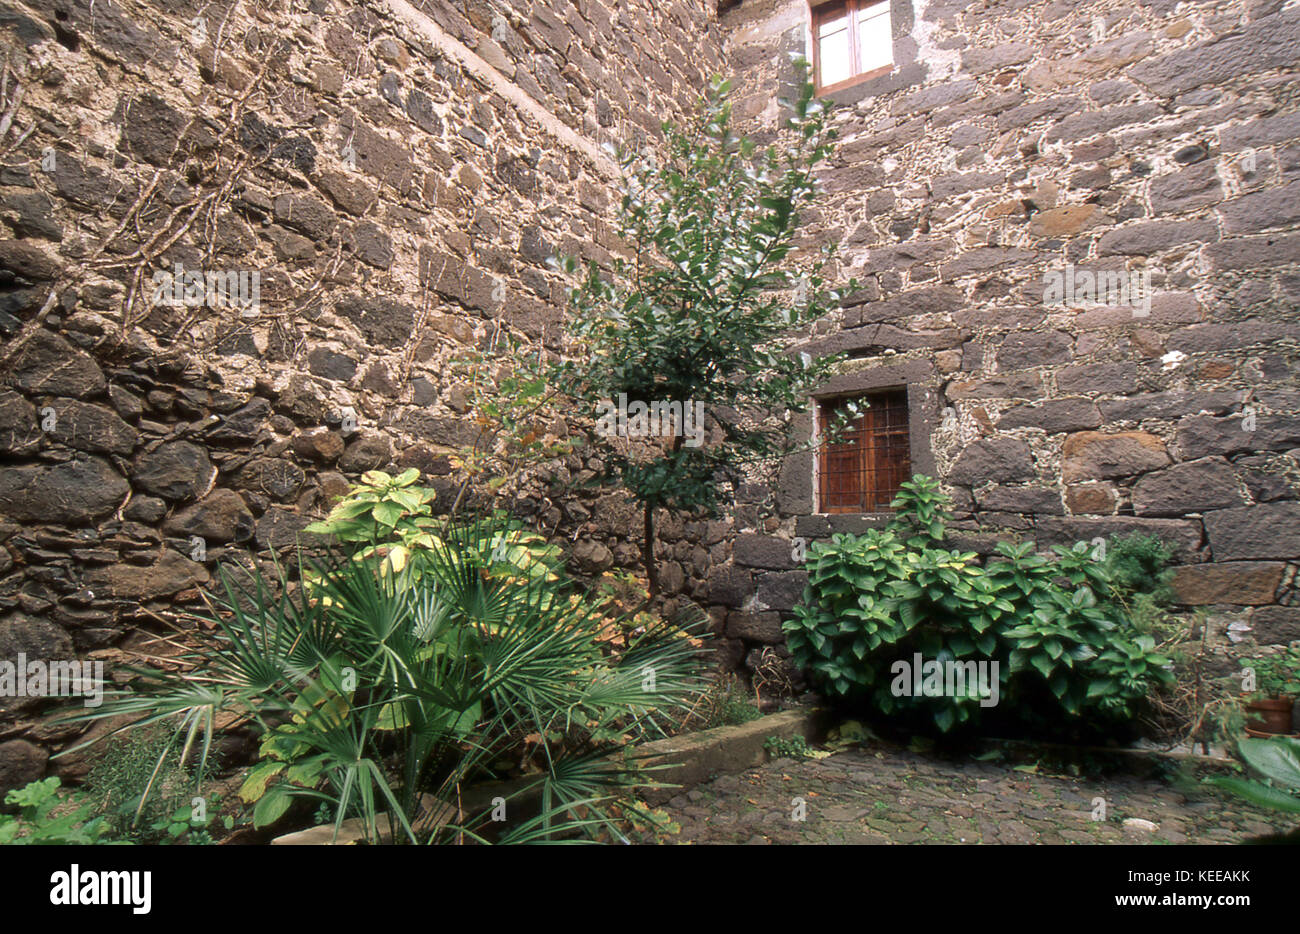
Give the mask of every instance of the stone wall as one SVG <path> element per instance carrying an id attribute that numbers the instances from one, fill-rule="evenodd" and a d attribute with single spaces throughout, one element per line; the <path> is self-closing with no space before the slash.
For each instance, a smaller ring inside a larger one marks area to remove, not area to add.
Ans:
<path id="1" fill-rule="evenodd" d="M 720 59 L 716 23 L 705 2 L 350 0 L 185 2 L 138 0 L 0 1 L 0 38 L 10 62 L 0 95 L 0 450 L 0 658 L 101 658 L 115 675 L 130 654 L 173 655 L 163 640 L 222 561 L 292 547 L 303 527 L 366 469 L 415 467 L 445 492 L 457 482 L 447 454 L 475 439 L 463 389 L 447 373 L 447 359 L 468 348 L 488 349 L 502 336 L 554 343 L 567 285 L 545 262 L 557 250 L 604 263 L 621 248 L 610 224 L 614 167 L 601 145 L 644 141 L 691 104 Z M 589 570 L 638 561 L 626 505 L 611 498 L 591 505 L 546 496 L 523 506 L 572 541 L 578 565 Z M 38 725 L 39 702 L 0 698 L 0 789 L 37 777 L 75 731 Z M 257 307 L 157 302 L 155 273 L 181 270 L 258 273 Z M 75 778 L 85 763 L 68 758 L 50 765 Z"/>
<path id="2" fill-rule="evenodd" d="M 909 386 L 913 465 L 932 468 L 955 498 L 960 517 L 957 544 L 986 553 L 1001 539 L 1067 545 L 1133 529 L 1156 533 L 1179 552 L 1178 599 L 1210 608 L 1215 642 L 1284 643 L 1300 637 L 1295 575 L 1300 562 L 1300 414 L 1300 80 L 1295 73 L 1300 11 L 1277 0 L 1093 2 L 894 0 L 894 72 L 835 93 L 840 151 L 823 176 L 824 198 L 812 216 L 809 243 L 838 242 L 846 278 L 857 275 L 863 287 L 811 335 L 810 352 L 847 351 L 851 358 L 826 393 L 892 384 Z M 804 578 L 791 559 L 791 541 L 880 523 L 880 517 L 817 515 L 812 496 L 812 457 L 793 458 L 775 495 L 776 517 L 738 516 L 734 560 L 713 570 L 715 604 L 737 658 L 780 639 L 779 620 L 801 593 Z M 779 119 L 777 97 L 792 81 L 789 53 L 806 53 L 807 6 L 796 0 L 747 0 L 723 14 L 727 60 L 739 74 L 739 112 L 761 136 Z M 1145 309 L 1046 303 L 1048 273 L 1074 271 L 1149 272 L 1153 297 Z"/>

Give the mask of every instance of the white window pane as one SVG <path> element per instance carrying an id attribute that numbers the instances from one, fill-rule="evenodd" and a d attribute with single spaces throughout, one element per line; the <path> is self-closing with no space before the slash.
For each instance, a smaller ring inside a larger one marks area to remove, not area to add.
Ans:
<path id="1" fill-rule="evenodd" d="M 848 29 L 821 38 L 819 49 L 820 83 L 824 86 L 837 83 L 853 76 L 849 36 Z"/>
<path id="2" fill-rule="evenodd" d="M 819 26 L 818 33 L 819 38 L 823 38 L 832 33 L 847 29 L 848 23 L 848 19 L 847 12 L 835 18 L 822 21 Z"/>
<path id="3" fill-rule="evenodd" d="M 892 41 L 888 3 L 881 3 L 860 11 L 859 16 L 858 37 L 861 73 L 892 64 Z"/>

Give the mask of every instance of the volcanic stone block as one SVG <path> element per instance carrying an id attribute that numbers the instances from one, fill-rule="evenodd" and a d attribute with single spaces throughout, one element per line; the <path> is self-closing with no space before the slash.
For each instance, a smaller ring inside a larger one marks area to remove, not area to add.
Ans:
<path id="1" fill-rule="evenodd" d="M 200 536 L 208 543 L 223 542 L 241 542 L 250 539 L 255 529 L 255 518 L 240 495 L 236 491 L 225 489 L 215 489 L 201 500 L 168 519 L 164 526 L 164 532 L 179 536 Z"/>
<path id="2" fill-rule="evenodd" d="M 1300 557 L 1300 503 L 1287 502 L 1247 506 L 1216 511 L 1207 513 L 1204 518 L 1206 531 L 1214 561 L 1225 561 L 1259 559 L 1291 559 Z"/>
<path id="3" fill-rule="evenodd" d="M 1224 458 L 1208 457 L 1203 459 L 1174 465 L 1145 475 L 1134 486 L 1132 497 L 1134 512 L 1138 515 L 1173 516 L 1243 505 L 1245 501 L 1232 467 Z"/>
<path id="4" fill-rule="evenodd" d="M 4 794 L 11 790 L 20 789 L 32 782 L 40 780 L 44 774 L 49 756 L 47 751 L 23 739 L 14 739 L 0 743 L 0 794 Z"/>
<path id="5" fill-rule="evenodd" d="M 24 454 L 35 450 L 39 447 L 43 434 L 35 407 L 21 395 L 15 392 L 2 392 L 0 396 L 0 452 L 11 454 Z"/>
<path id="6" fill-rule="evenodd" d="M 15 387 L 30 394 L 38 393 L 83 398 L 103 392 L 106 384 L 102 371 L 89 355 L 75 348 L 61 337 L 44 329 L 35 332 L 29 340 L 20 348 L 10 364 L 9 381 Z"/>
<path id="7" fill-rule="evenodd" d="M 1280 562 L 1252 562 L 1241 561 L 1180 566 L 1176 568 L 1172 584 L 1178 603 L 1191 606 L 1223 604 L 1242 605 L 1265 605 L 1273 603 L 1286 564 Z"/>
<path id="8" fill-rule="evenodd" d="M 800 603 L 808 580 L 807 572 L 800 570 L 768 572 L 759 576 L 755 600 L 773 610 L 788 611 Z"/>
<path id="9" fill-rule="evenodd" d="M 1008 411 L 997 423 L 999 429 L 1026 427 L 1040 428 L 1049 433 L 1068 432 L 1097 428 L 1103 423 L 1096 403 L 1086 398 L 1067 398 L 1046 401 L 1035 405 L 1020 405 Z"/>
<path id="10" fill-rule="evenodd" d="M 1105 479 L 1139 474 L 1168 465 L 1170 460 L 1164 444 L 1157 436 L 1144 432 L 1123 432 L 1111 434 L 1099 432 L 1080 432 L 1067 437 L 1063 446 L 1062 459 L 1063 476 L 1066 481 Z"/>
<path id="11" fill-rule="evenodd" d="M 1239 30 L 1234 30 L 1209 41 L 1142 61 L 1130 69 L 1130 76 L 1160 95 L 1169 97 L 1197 88 L 1214 86 L 1243 74 L 1258 73 L 1294 63 L 1294 50 L 1300 43 L 1300 10 L 1260 18 Z"/>
<path id="12" fill-rule="evenodd" d="M 751 571 L 730 565 L 712 568 L 707 579 L 708 602 L 733 607 L 740 607 L 755 591 Z"/>
<path id="13" fill-rule="evenodd" d="M 1300 639 L 1300 607 L 1284 606 L 1261 606 L 1253 611 L 1250 618 L 1256 641 L 1262 644 L 1289 644 Z"/>
<path id="14" fill-rule="evenodd" d="M 1170 248 L 1196 242 L 1216 242 L 1219 238 L 1216 224 L 1207 220 L 1196 220 L 1187 222 L 1155 221 L 1137 224 L 1106 232 L 1097 242 L 1098 256 L 1115 255 L 1151 255 Z"/>
<path id="15" fill-rule="evenodd" d="M 1118 399 L 1102 401 L 1099 406 L 1102 415 L 1107 423 L 1122 421 L 1140 421 L 1147 418 L 1172 419 L 1204 413 L 1220 415 L 1233 410 L 1243 399 L 1244 393 L 1240 391 L 1220 391 L 1202 392 L 1182 390 L 1174 390 L 1165 392 L 1141 394 Z"/>
<path id="16" fill-rule="evenodd" d="M 998 347 L 997 354 L 999 367 L 1004 370 L 1016 370 L 1044 365 L 1065 363 L 1069 361 L 1074 343 L 1072 336 L 1060 331 L 1019 332 L 1008 335 Z"/>
<path id="17" fill-rule="evenodd" d="M 207 487 L 213 472 L 213 467 L 205 449 L 191 442 L 177 441 L 163 444 L 154 450 L 141 453 L 134 460 L 131 473 L 132 483 L 144 490 L 172 501 L 182 500 L 195 497 Z"/>
<path id="18" fill-rule="evenodd" d="M 727 616 L 726 635 L 732 638 L 745 639 L 766 644 L 776 644 L 784 641 L 780 614 L 774 611 L 756 612 L 732 611 Z"/>
<path id="19" fill-rule="evenodd" d="M 1027 486 L 994 486 L 975 492 L 975 498 L 981 510 L 1003 513 L 1057 515 L 1064 515 L 1060 491 L 1054 488 Z"/>
<path id="20" fill-rule="evenodd" d="M 1152 209 L 1156 214 L 1176 213 L 1204 207 L 1219 202 L 1223 196 L 1223 188 L 1216 172 L 1216 163 L 1211 160 L 1188 167 L 1178 172 L 1152 179 L 1150 193 Z"/>
<path id="21" fill-rule="evenodd" d="M 1057 372 L 1057 385 L 1061 392 L 1088 394 L 1118 394 L 1132 392 L 1136 385 L 1136 365 L 1129 362 L 1101 363 L 1066 367 Z"/>
<path id="22" fill-rule="evenodd" d="M 1113 484 L 1106 482 L 1069 485 L 1065 492 L 1065 500 L 1071 514 L 1076 515 L 1094 514 L 1099 515 L 1114 515 L 1118 504 L 1118 494 Z"/>
<path id="23" fill-rule="evenodd" d="M 978 441 L 968 446 L 958 458 L 946 478 L 948 482 L 973 486 L 988 482 L 1002 482 L 1030 479 L 1034 476 L 1034 462 L 1030 448 L 1025 442 L 1014 438 L 994 438 Z"/>
<path id="24" fill-rule="evenodd" d="M 79 524 L 100 518 L 112 512 L 125 498 L 130 489 L 126 480 L 106 461 L 96 456 L 53 465 L 10 467 L 0 470 L 0 514 L 21 521 L 57 522 Z"/>
<path id="25" fill-rule="evenodd" d="M 1175 437 L 1176 446 L 1183 459 L 1194 459 L 1213 454 L 1228 455 L 1240 452 L 1252 452 L 1289 449 L 1300 446 L 1300 417 L 1284 415 L 1258 415 L 1251 421 L 1240 415 L 1223 417 L 1207 416 L 1193 416 L 1179 420 Z"/>
<path id="26" fill-rule="evenodd" d="M 157 561 L 152 565 L 143 567 L 131 564 L 120 564 L 95 569 L 87 574 L 85 580 L 88 588 L 101 595 L 125 600 L 142 601 L 170 595 L 197 585 L 206 584 L 210 579 L 208 572 L 202 565 L 188 559 L 168 548 L 163 548 Z"/>
<path id="27" fill-rule="evenodd" d="M 408 305 L 383 296 L 346 296 L 339 299 L 335 306 L 336 313 L 352 322 L 369 340 L 387 347 L 400 346 L 412 337 L 415 318 L 415 309 Z"/>
<path id="28" fill-rule="evenodd" d="M 1153 535 L 1172 550 L 1177 561 L 1184 563 L 1197 563 L 1201 561 L 1202 528 L 1201 521 L 1120 516 L 1098 517 L 1040 517 L 1036 523 L 1036 542 L 1041 549 L 1060 544 L 1071 548 L 1079 542 L 1091 542 L 1095 539 L 1133 534 Z"/>
<path id="29" fill-rule="evenodd" d="M 788 570 L 796 567 L 792 555 L 792 544 L 789 540 L 773 536 L 753 534 L 743 534 L 737 537 L 733 547 L 733 554 L 736 564 L 748 567 L 778 570 Z"/>

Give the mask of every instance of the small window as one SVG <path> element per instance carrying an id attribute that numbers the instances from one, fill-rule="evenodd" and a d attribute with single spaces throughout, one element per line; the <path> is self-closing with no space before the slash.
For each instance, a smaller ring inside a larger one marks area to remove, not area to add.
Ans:
<path id="1" fill-rule="evenodd" d="M 813 58 L 816 84 L 819 91 L 830 91 L 888 71 L 893 63 L 889 0 L 834 0 L 812 7 Z"/>
<path id="2" fill-rule="evenodd" d="M 827 437 L 838 413 L 851 401 L 856 401 L 861 412 L 833 444 L 821 443 L 818 453 L 819 513 L 865 513 L 886 511 L 904 482 L 910 478 L 910 451 L 907 390 L 901 388 L 862 396 L 827 400 L 819 404 L 819 430 L 823 438 Z"/>

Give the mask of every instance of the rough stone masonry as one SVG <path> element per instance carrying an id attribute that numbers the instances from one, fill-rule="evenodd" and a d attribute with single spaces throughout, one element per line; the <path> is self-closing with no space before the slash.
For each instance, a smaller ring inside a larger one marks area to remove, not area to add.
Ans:
<path id="1" fill-rule="evenodd" d="M 0 656 L 124 658 L 170 653 L 161 641 L 224 560 L 292 547 L 304 527 L 366 469 L 415 467 L 444 492 L 457 480 L 447 455 L 476 436 L 448 359 L 507 336 L 554 345 L 567 285 L 545 262 L 558 251 L 605 264 L 627 249 L 612 232 L 614 167 L 601 145 L 655 143 L 661 119 L 682 117 L 715 72 L 739 75 L 741 119 L 760 137 L 771 132 L 791 78 L 788 52 L 807 52 L 808 7 L 800 0 L 646 2 L 435 0 L 0 0 L 0 41 L 8 54 L 0 98 Z M 1211 607 L 1217 630 L 1270 644 L 1300 637 L 1293 582 L 1300 553 L 1296 352 L 1300 249 L 1300 114 L 1294 74 L 1300 14 L 1280 1 L 896 3 L 891 4 L 895 64 L 888 74 L 837 92 L 842 145 L 810 224 L 809 246 L 834 238 L 864 288 L 809 336 L 811 352 L 848 351 L 851 360 L 830 390 L 908 387 L 913 465 L 939 476 L 959 501 L 963 544 L 986 552 L 998 538 L 1035 537 L 1044 547 L 1135 528 L 1155 531 L 1180 550 L 1179 599 Z M 731 516 L 713 522 L 664 517 L 659 561 L 666 592 L 710 608 L 725 665 L 754 667 L 766 645 L 782 655 L 780 623 L 803 589 L 790 544 L 881 519 L 816 513 L 811 458 L 791 458 L 776 489 L 745 488 Z M 564 482 L 584 469 L 575 458 L 519 510 L 564 537 L 580 573 L 640 565 L 632 508 L 622 496 L 573 497 Z M 77 739 L 76 730 L 43 726 L 39 702 L 0 698 L 0 789 L 22 784 L 51 768 L 76 779 L 85 760 L 46 758 Z M 1084 271 L 1150 271 L 1151 311 L 1044 305 L 1044 277 L 1064 263 Z M 152 301 L 158 273 L 259 273 L 256 310 L 221 301 Z"/>
<path id="2" fill-rule="evenodd" d="M 851 359 L 826 393 L 901 385 L 908 389 L 912 465 L 941 478 L 958 503 L 960 546 L 987 554 L 998 540 L 1034 538 L 1042 548 L 1137 530 L 1158 535 L 1178 552 L 1177 599 L 1210 609 L 1211 635 L 1220 645 L 1284 644 L 1300 637 L 1295 578 L 1300 552 L 1298 370 L 1300 330 L 1300 9 L 1277 0 L 1211 3 L 1140 0 L 1081 2 L 894 0 L 890 5 L 894 65 L 887 73 L 834 92 L 841 147 L 828 171 L 809 242 L 837 242 L 846 268 L 865 285 L 809 338 L 810 352 L 847 352 Z M 736 653 L 780 640 L 779 621 L 803 590 L 785 542 L 874 525 L 881 517 L 816 513 L 811 456 L 792 459 L 775 494 L 776 519 L 741 516 L 733 561 L 715 571 Z M 745 0 L 722 15 L 726 59 L 743 87 L 742 111 L 757 133 L 771 132 L 781 112 L 776 99 L 793 79 L 790 54 L 809 54 L 809 7 L 798 0 Z M 1145 309 L 1051 300 L 1048 286 L 1087 273 L 1151 283 Z"/>

